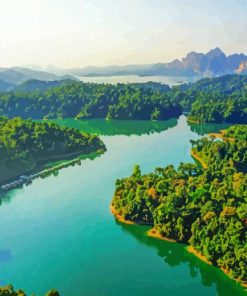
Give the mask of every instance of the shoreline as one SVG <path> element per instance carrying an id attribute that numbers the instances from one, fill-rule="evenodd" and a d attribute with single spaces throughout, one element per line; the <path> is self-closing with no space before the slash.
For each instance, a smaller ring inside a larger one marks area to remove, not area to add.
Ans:
<path id="1" fill-rule="evenodd" d="M 242 280 L 238 278 L 234 278 L 226 268 L 215 265 L 209 260 L 202 253 L 197 250 L 192 246 L 188 244 L 185 249 L 189 253 L 193 255 L 203 262 L 207 264 L 215 267 L 219 269 L 230 279 L 241 286 L 247 293 L 247 281 L 242 281 Z M 174 243 L 180 243 L 178 241 L 162 236 L 154 227 L 149 230 L 146 232 L 146 236 L 161 240 Z M 131 224 L 140 225 L 142 224 L 132 222 L 132 221 L 125 220 L 121 215 L 117 214 L 115 209 L 111 204 L 110 208 L 112 213 L 118 221 L 128 224 Z M 209 133 L 208 136 L 213 136 L 211 137 L 219 138 L 225 141 L 233 142 L 235 140 L 232 138 L 225 138 L 225 130 L 222 130 L 218 133 Z M 191 155 L 194 159 L 195 160 L 199 162 L 203 169 L 207 169 L 209 167 L 208 166 L 203 160 L 196 152 L 191 149 Z"/>
<path id="2" fill-rule="evenodd" d="M 87 153 L 82 153 L 82 151 L 74 152 L 66 154 L 58 155 L 54 155 L 50 157 L 46 157 L 38 159 L 36 163 L 33 163 L 32 168 L 27 170 L 24 170 L 20 173 L 19 174 L 7 179 L 0 183 L 0 188 L 5 185 L 11 183 L 13 183 L 19 180 L 20 176 L 28 174 L 32 174 L 41 176 L 45 174 L 49 171 L 50 172 L 54 170 L 59 170 L 68 166 L 72 165 L 81 160 L 79 156 L 84 156 L 87 158 L 96 153 L 96 154 L 100 155 L 104 153 L 99 150 L 96 150 L 98 151 Z M 49 168 L 46 168 L 45 166 L 55 161 L 61 161 L 62 163 L 58 165 L 53 165 Z M 14 189 L 19 186 L 17 186 L 6 190 L 7 191 L 13 189 Z M 0 192 L 4 192 L 6 191 L 0 189 Z"/>
<path id="3" fill-rule="evenodd" d="M 112 204 L 110 206 L 110 211 L 113 215 L 118 221 L 123 223 L 126 224 L 132 225 L 135 224 L 135 223 L 129 220 L 127 220 L 116 212 L 116 210 Z"/>
<path id="4" fill-rule="evenodd" d="M 223 140 L 223 136 L 224 136 L 221 132 L 217 133 L 218 132 L 213 132 L 208 134 L 209 137 L 213 137 L 218 138 Z"/>
<path id="5" fill-rule="evenodd" d="M 224 141 L 234 142 L 234 138 L 225 137 L 225 130 L 221 130 L 220 132 L 216 133 L 217 132 L 213 133 L 209 133 L 208 136 L 210 137 L 214 137 L 220 139 L 222 139 Z"/>
<path id="6" fill-rule="evenodd" d="M 207 259 L 203 254 L 196 250 L 193 246 L 189 245 L 184 249 L 186 249 L 188 253 L 192 254 L 200 260 L 209 265 L 214 266 L 219 269 L 228 277 L 235 282 L 241 285 L 241 287 L 245 288 L 246 290 L 247 286 L 247 282 L 244 282 L 238 279 L 233 278 L 229 273 L 229 271 L 222 267 L 217 266 L 212 264 L 212 262 Z M 172 243 L 180 243 L 175 240 L 163 236 L 153 228 L 152 228 L 145 233 L 149 237 L 161 240 Z M 110 207 L 110 211 L 117 220 L 122 223 L 130 225 L 140 225 L 141 227 L 141 224 L 134 223 L 133 221 L 127 220 L 117 213 L 113 205 L 111 203 Z"/>
<path id="7" fill-rule="evenodd" d="M 202 261 L 212 266 L 214 266 L 219 269 L 228 277 L 232 280 L 241 285 L 241 287 L 246 288 L 247 288 L 247 282 L 244 282 L 231 276 L 226 268 L 220 267 L 212 264 L 212 262 L 206 258 L 203 254 L 196 250 L 193 246 L 190 245 L 186 247 L 186 249 L 187 251 L 195 256 Z"/>
<path id="8" fill-rule="evenodd" d="M 150 237 L 157 239 L 163 240 L 171 243 L 177 243 L 176 240 L 171 239 L 163 236 L 154 228 L 150 229 L 149 232 L 148 230 L 146 234 L 149 238 Z"/>
<path id="9" fill-rule="evenodd" d="M 190 245 L 186 247 L 186 250 L 190 253 L 197 257 L 198 258 L 202 261 L 210 265 L 213 265 L 212 262 L 211 262 L 203 255 L 192 246 Z"/>
<path id="10" fill-rule="evenodd" d="M 205 122 L 201 122 L 197 120 L 194 120 L 190 118 L 187 116 L 187 121 L 188 123 L 197 124 L 202 124 Z"/>
<path id="11" fill-rule="evenodd" d="M 125 223 L 123 224 L 134 225 L 147 225 L 152 226 L 154 225 L 146 224 L 136 223 L 132 221 L 128 220 L 127 220 L 121 216 L 121 215 L 116 212 L 116 210 L 112 204 L 110 206 L 110 211 L 116 219 L 120 222 Z M 176 243 L 176 241 L 172 239 L 162 236 L 160 233 L 155 230 L 155 228 L 152 228 L 146 232 L 146 234 L 149 238 L 150 237 L 162 240 L 169 242 Z"/>

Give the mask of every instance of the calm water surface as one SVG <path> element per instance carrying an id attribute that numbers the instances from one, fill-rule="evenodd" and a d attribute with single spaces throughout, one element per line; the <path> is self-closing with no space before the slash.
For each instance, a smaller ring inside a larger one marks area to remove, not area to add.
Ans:
<path id="1" fill-rule="evenodd" d="M 118 83 L 143 83 L 151 81 L 170 85 L 170 86 L 179 84 L 183 83 L 194 82 L 200 79 L 200 77 L 196 76 L 188 77 L 190 76 L 147 76 L 127 75 L 123 75 L 121 76 L 106 76 L 84 77 L 76 77 L 80 80 L 84 82 L 103 83 L 117 84 Z"/>
<path id="2" fill-rule="evenodd" d="M 58 175 L 36 180 L 30 186 L 10 192 L 3 197 L 0 209 L 1 240 L 0 245 L 0 285 L 11 283 L 17 288 L 23 288 L 29 293 L 34 292 L 40 296 L 53 287 L 58 289 L 62 296 L 147 295 L 172 295 L 231 296 L 246 295 L 239 285 L 229 279 L 219 270 L 202 262 L 186 251 L 185 246 L 157 240 L 146 236 L 147 227 L 121 224 L 116 221 L 109 211 L 109 205 L 113 194 L 115 179 L 130 175 L 133 165 L 139 163 L 143 172 L 148 172 L 159 166 L 164 166 L 171 163 L 177 166 L 180 161 L 191 161 L 189 139 L 198 139 L 203 132 L 216 131 L 226 126 L 220 125 L 188 126 L 183 115 L 179 120 L 172 120 L 165 122 L 141 122 L 93 120 L 89 121 L 61 120 L 59 124 L 77 127 L 84 130 L 100 134 L 107 147 L 107 152 L 94 160 L 83 160 L 81 166 L 70 167 L 60 171 Z"/>

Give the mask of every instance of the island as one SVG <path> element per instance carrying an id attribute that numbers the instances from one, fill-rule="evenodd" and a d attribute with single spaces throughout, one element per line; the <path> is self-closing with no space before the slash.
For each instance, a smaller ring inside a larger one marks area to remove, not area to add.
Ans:
<path id="1" fill-rule="evenodd" d="M 21 177 L 19 180 L 15 181 L 16 185 L 29 180 L 27 173 L 32 172 L 43 167 L 43 165 L 53 160 L 57 160 L 72 159 L 81 154 L 87 155 L 93 153 L 100 153 L 105 152 L 106 148 L 103 142 L 97 136 L 88 134 L 72 128 L 61 127 L 53 123 L 47 122 L 35 122 L 31 120 L 25 120 L 18 118 L 9 119 L 5 117 L 0 117 L 0 150 L 1 154 L 0 165 L 0 184 L 3 184 L 17 177 Z"/>
<path id="2" fill-rule="evenodd" d="M 243 285 L 247 286 L 247 254 L 246 250 L 247 242 L 247 155 L 247 126 L 241 125 L 235 125 L 224 131 L 224 137 L 219 139 L 215 137 L 204 137 L 196 141 L 191 140 L 192 148 L 192 155 L 196 158 L 196 163 L 181 163 L 177 170 L 171 164 L 164 168 L 156 168 L 154 172 L 142 175 L 140 167 L 136 165 L 131 176 L 126 178 L 116 180 L 115 191 L 111 205 L 111 211 L 119 221 L 123 222 L 150 225 L 152 229 L 148 232 L 148 235 L 174 242 L 184 243 L 188 245 L 188 250 L 203 260 L 220 268 L 229 276 Z"/>

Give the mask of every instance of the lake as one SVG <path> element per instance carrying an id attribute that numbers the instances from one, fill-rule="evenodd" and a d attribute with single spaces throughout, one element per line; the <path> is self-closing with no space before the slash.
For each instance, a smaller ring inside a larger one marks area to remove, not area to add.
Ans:
<path id="1" fill-rule="evenodd" d="M 118 83 L 145 83 L 150 81 L 155 82 L 159 82 L 163 84 L 167 84 L 171 86 L 173 85 L 177 85 L 183 83 L 185 83 L 194 82 L 202 78 L 195 76 L 147 76 L 127 75 L 124 75 L 120 76 L 105 76 L 85 77 L 77 76 L 78 79 L 84 82 L 103 83 L 117 84 Z"/>
<path id="2" fill-rule="evenodd" d="M 188 125 L 185 116 L 164 122 L 85 120 L 80 121 L 71 119 L 57 120 L 60 125 L 76 127 L 92 133 L 100 134 L 108 150 L 98 158 L 83 160 L 81 165 L 72 166 L 59 171 L 58 175 L 36 180 L 29 186 L 9 192 L 2 196 L 0 210 L 1 240 L 0 249 L 0 285 L 11 283 L 16 287 L 40 296 L 53 287 L 59 290 L 62 296 L 73 296 L 148 295 L 185 296 L 189 295 L 212 296 L 231 296 L 246 295 L 243 289 L 218 269 L 203 262 L 187 252 L 184 245 L 162 241 L 145 236 L 148 226 L 126 225 L 117 222 L 110 212 L 109 207 L 114 190 L 115 180 L 131 174 L 134 164 L 140 164 L 142 172 L 146 173 L 171 163 L 177 167 L 181 161 L 193 161 L 190 155 L 190 139 L 197 139 L 204 134 L 222 129 L 227 126 L 210 124 L 198 125 Z"/>

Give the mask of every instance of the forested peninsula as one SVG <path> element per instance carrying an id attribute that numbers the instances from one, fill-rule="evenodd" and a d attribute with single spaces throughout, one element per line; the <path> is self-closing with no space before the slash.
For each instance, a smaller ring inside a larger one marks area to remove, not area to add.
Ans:
<path id="1" fill-rule="evenodd" d="M 184 84 L 172 87 L 159 83 L 152 82 L 144 83 L 115 84 L 117 85 L 107 84 L 85 83 L 79 81 L 65 80 L 54 82 L 48 82 L 33 80 L 28 81 L 17 87 L 14 91 L 8 92 L 0 93 L 0 114 L 10 117 L 20 116 L 24 118 L 41 119 L 67 118 L 86 119 L 96 118 L 142 120 L 166 120 L 172 118 L 178 118 L 183 111 L 189 112 L 188 121 L 196 123 L 208 122 L 217 123 L 247 123 L 247 76 L 235 75 L 227 75 L 211 79 L 206 78 L 194 83 Z"/>
<path id="2" fill-rule="evenodd" d="M 139 166 L 135 166 L 131 176 L 116 181 L 116 187 L 111 206 L 115 216 L 122 221 L 140 224 L 148 224 L 153 226 L 150 234 L 160 238 L 188 244 L 192 252 L 205 260 L 220 268 L 231 277 L 243 284 L 247 285 L 247 251 L 247 166 L 247 126 L 241 125 L 235 125 L 224 131 L 221 139 L 205 137 L 196 141 L 192 141 L 192 154 L 196 156 L 197 163 L 183 163 L 176 169 L 171 165 L 164 168 L 158 168 L 152 173 L 142 175 Z M 202 168 L 200 162 L 204 164 Z"/>
<path id="3" fill-rule="evenodd" d="M 78 130 L 70 128 L 60 127 L 55 124 L 46 122 L 42 123 L 35 122 L 31 120 L 24 120 L 20 118 L 7 119 L 6 117 L 0 117 L 0 152 L 1 156 L 0 161 L 0 184 L 10 179 L 33 170 L 38 167 L 39 164 L 54 160 L 65 159 L 76 156 L 80 154 L 88 154 L 94 152 L 106 150 L 104 143 L 96 136 L 85 133 L 82 133 Z"/>

